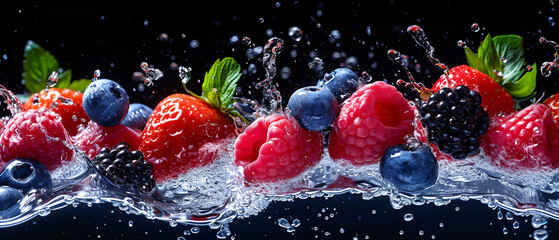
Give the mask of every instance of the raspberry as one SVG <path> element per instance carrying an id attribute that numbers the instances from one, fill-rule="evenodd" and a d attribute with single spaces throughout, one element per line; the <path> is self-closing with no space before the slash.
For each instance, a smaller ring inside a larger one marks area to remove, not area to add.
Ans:
<path id="1" fill-rule="evenodd" d="M 559 167 L 559 150 L 556 149 L 559 144 L 559 129 L 555 123 L 548 107 L 543 104 L 533 104 L 513 115 L 502 119 L 490 127 L 486 134 L 482 137 L 481 146 L 491 163 L 502 168 L 518 170 L 530 170 L 553 169 Z"/>
<path id="2" fill-rule="evenodd" d="M 418 109 L 421 115 L 422 126 L 428 127 L 428 137 L 430 142 L 436 144 L 441 152 L 449 155 L 456 159 L 463 159 L 469 156 L 473 156 L 479 152 L 479 145 L 478 138 L 486 132 L 489 125 L 489 119 L 488 114 L 481 106 L 481 97 L 479 93 L 475 91 L 471 91 L 468 87 L 460 85 L 453 89 L 447 88 L 443 88 L 430 96 L 428 101 L 418 104 Z"/>
<path id="3" fill-rule="evenodd" d="M 290 179 L 298 175 L 313 166 L 320 161 L 323 150 L 323 136 L 318 132 L 312 132 L 304 129 L 299 125 L 295 119 L 286 117 L 282 115 L 271 115 L 273 116 L 261 117 L 254 122 L 236 139 L 234 152 L 236 165 L 244 167 L 243 171 L 246 182 L 272 182 Z"/>
<path id="4" fill-rule="evenodd" d="M 91 158 L 95 157 L 103 147 L 112 147 L 121 142 L 125 142 L 129 144 L 131 150 L 132 149 L 137 150 L 140 138 L 140 133 L 123 125 L 119 125 L 112 127 L 103 127 L 92 121 L 90 121 L 85 129 L 83 130 L 74 137 L 75 144 Z"/>
<path id="5" fill-rule="evenodd" d="M 48 170 L 52 171 L 64 163 L 72 160 L 73 150 L 66 144 L 71 144 L 70 138 L 68 133 L 60 121 L 60 116 L 50 110 L 44 109 L 38 110 L 31 110 L 17 114 L 10 119 L 0 137 L 0 159 L 6 163 L 16 158 L 26 158 L 35 159 L 45 165 Z"/>
<path id="6" fill-rule="evenodd" d="M 340 112 L 339 116 L 334 122 L 334 128 L 330 134 L 329 151 L 330 156 L 335 160 L 345 162 L 357 166 L 378 163 L 385 150 L 389 147 L 405 143 L 405 136 L 413 133 L 413 128 L 414 111 L 408 102 L 396 88 L 381 81 L 378 81 L 364 86 L 357 90 L 344 104 Z"/>
<path id="7" fill-rule="evenodd" d="M 130 151 L 128 144 L 123 142 L 118 144 L 113 148 L 103 147 L 98 155 L 94 157 L 92 161 L 101 174 L 105 175 L 110 180 L 117 185 L 146 192 L 151 191 L 155 185 L 155 180 L 152 174 L 153 169 L 151 164 L 144 160 L 144 154 L 140 151 Z"/>

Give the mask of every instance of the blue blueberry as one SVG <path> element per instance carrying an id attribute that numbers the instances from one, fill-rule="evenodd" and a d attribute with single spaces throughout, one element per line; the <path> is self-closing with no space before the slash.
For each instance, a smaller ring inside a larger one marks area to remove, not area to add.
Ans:
<path id="1" fill-rule="evenodd" d="M 338 68 L 333 71 L 329 73 L 324 75 L 324 78 L 318 81 L 317 86 L 322 87 L 329 90 L 333 93 L 337 100 L 340 105 L 345 99 L 356 91 L 359 86 L 359 79 L 357 75 L 351 70 L 347 68 Z"/>
<path id="2" fill-rule="evenodd" d="M 424 189 L 434 185 L 438 177 L 438 164 L 436 159 L 429 147 L 425 145 L 414 149 L 410 149 L 403 145 L 398 145 L 389 148 L 385 151 L 380 161 L 380 173 L 385 182 L 393 184 L 396 188 L 407 191 L 415 191 Z"/>
<path id="3" fill-rule="evenodd" d="M 129 105 L 129 107 L 128 112 L 121 124 L 129 127 L 132 128 L 143 130 L 147 122 L 153 111 L 153 109 L 143 104 L 139 103 L 133 103 Z"/>
<path id="4" fill-rule="evenodd" d="M 91 120 L 102 126 L 108 127 L 120 124 L 127 114 L 130 103 L 128 95 L 124 89 L 117 83 L 111 80 L 105 79 L 101 79 L 91 83 L 86 89 L 83 96 L 83 106 L 86 114 Z"/>
<path id="5" fill-rule="evenodd" d="M 31 159 L 16 158 L 9 162 L 4 168 L 0 174 L 0 186 L 9 186 L 14 188 L 19 189 L 25 192 L 33 188 L 52 188 L 52 180 L 49 172 L 43 164 L 35 160 Z"/>
<path id="6" fill-rule="evenodd" d="M 314 86 L 302 88 L 293 93 L 288 102 L 287 108 L 288 107 L 292 115 L 299 123 L 305 129 L 312 131 L 319 131 L 327 129 L 332 123 L 338 113 L 339 107 L 335 97 L 331 92 L 322 88 Z"/>
<path id="7" fill-rule="evenodd" d="M 11 187 L 5 186 L 0 186 L 0 219 L 5 219 L 13 217 L 19 214 L 20 212 L 19 206 L 17 204 L 23 197 L 22 193 L 17 189 Z"/>

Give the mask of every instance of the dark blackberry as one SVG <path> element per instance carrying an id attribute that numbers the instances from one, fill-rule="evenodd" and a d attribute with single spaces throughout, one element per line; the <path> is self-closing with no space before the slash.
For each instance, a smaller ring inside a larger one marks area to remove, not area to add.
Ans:
<path id="1" fill-rule="evenodd" d="M 471 90 L 465 86 L 460 85 L 453 89 L 447 88 L 443 88 L 429 97 L 428 101 L 422 102 L 417 106 L 421 116 L 422 125 L 427 128 L 429 141 L 437 145 L 440 151 L 451 156 L 455 159 L 462 159 L 477 154 L 479 150 L 479 145 L 478 138 L 484 134 L 487 130 L 489 125 L 489 120 L 488 113 L 481 106 L 481 97 L 479 93 Z"/>
<path id="2" fill-rule="evenodd" d="M 140 151 L 130 151 L 128 144 L 123 142 L 118 144 L 112 149 L 106 147 L 102 148 L 99 154 L 93 158 L 92 162 L 100 173 L 106 176 L 110 180 L 117 185 L 147 192 L 151 191 L 155 185 L 155 181 L 152 174 L 153 170 L 152 165 L 144 159 L 143 153 Z"/>

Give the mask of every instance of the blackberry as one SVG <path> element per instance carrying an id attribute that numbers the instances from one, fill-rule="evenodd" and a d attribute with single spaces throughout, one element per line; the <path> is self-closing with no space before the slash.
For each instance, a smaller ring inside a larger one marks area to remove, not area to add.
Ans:
<path id="1" fill-rule="evenodd" d="M 484 134 L 487 130 L 489 125 L 489 120 L 488 113 L 481 106 L 481 97 L 479 93 L 470 89 L 462 84 L 453 89 L 447 88 L 443 88 L 429 97 L 428 101 L 421 102 L 418 106 L 423 126 L 427 128 L 429 141 L 437 145 L 440 151 L 451 156 L 455 159 L 462 159 L 477 154 L 479 150 L 479 145 L 478 138 Z"/>
<path id="2" fill-rule="evenodd" d="M 128 144 L 121 142 L 111 149 L 107 147 L 102 148 L 99 154 L 94 157 L 92 161 L 98 171 L 118 186 L 122 186 L 141 191 L 148 192 L 152 190 L 155 185 L 155 180 L 152 175 L 153 169 L 151 164 L 144 160 L 144 154 L 140 151 L 130 151 Z"/>

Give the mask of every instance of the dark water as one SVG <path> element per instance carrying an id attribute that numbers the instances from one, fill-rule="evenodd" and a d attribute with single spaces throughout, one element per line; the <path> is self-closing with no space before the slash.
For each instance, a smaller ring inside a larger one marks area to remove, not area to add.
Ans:
<path id="1" fill-rule="evenodd" d="M 155 2 L 151 4 L 139 3 L 116 6 L 114 2 L 87 2 L 70 1 L 53 4 L 39 2 L 5 6 L 0 11 L 0 83 L 17 93 L 24 91 L 21 81 L 23 48 L 27 40 L 34 40 L 55 55 L 64 69 L 72 69 L 74 78 L 91 78 L 95 69 L 101 69 L 102 77 L 116 80 L 128 89 L 132 102 L 143 102 L 153 107 L 168 94 L 184 91 L 176 73 L 168 67 L 173 63 L 193 68 L 193 79 L 201 79 L 216 58 L 233 56 L 246 70 L 251 63 L 256 65 L 256 73 L 243 75 L 240 84 L 244 91 L 238 96 L 259 97 L 248 93 L 249 87 L 262 80 L 265 74 L 258 57 L 246 57 L 246 50 L 253 47 L 240 43 L 229 44 L 231 36 L 249 37 L 255 46 L 262 46 L 268 38 L 266 31 L 271 28 L 274 36 L 286 39 L 286 47 L 277 60 L 278 68 L 290 67 L 292 74 L 278 83 L 285 99 L 299 87 L 314 83 L 316 78 L 307 66 L 313 50 L 325 62 L 327 71 L 337 68 L 350 56 L 356 57 L 359 63 L 353 70 L 369 72 L 375 80 L 386 80 L 391 83 L 405 76 L 395 64 L 387 59 L 386 52 L 392 48 L 408 55 L 421 66 L 420 72 L 413 72 L 416 79 L 427 84 L 435 81 L 441 73 L 429 63 L 422 48 L 418 47 L 405 31 L 408 25 L 417 24 L 424 28 L 438 58 L 451 67 L 465 63 L 462 49 L 457 46 L 457 40 L 467 41 L 468 46 L 476 48 L 485 35 L 518 34 L 525 38 L 527 63 L 553 60 L 552 47 L 538 43 L 538 38 L 542 36 L 559 42 L 558 27 L 549 20 L 559 18 L 552 1 L 534 1 L 521 3 L 474 1 L 392 3 L 388 1 L 340 2 L 277 1 L 254 3 L 248 1 L 223 3 L 205 2 L 175 4 Z M 393 210 L 387 198 L 362 201 L 361 196 L 346 194 L 329 199 L 298 200 L 271 204 L 265 212 L 247 219 L 237 219 L 230 224 L 232 235 L 237 239 L 377 239 L 468 239 L 528 239 L 534 230 L 530 225 L 530 217 L 513 217 L 521 224 L 517 230 L 512 227 L 514 220 L 498 220 L 497 212 L 476 201 L 463 202 L 458 200 L 440 208 L 432 205 L 407 206 L 400 210 Z M 38 217 L 18 226 L 0 230 L 0 239 L 25 239 L 35 237 L 50 239 L 176 239 L 180 236 L 195 239 L 214 239 L 216 231 L 202 226 L 200 233 L 184 236 L 183 232 L 193 226 L 170 227 L 167 222 L 149 220 L 142 216 L 128 215 L 109 205 L 95 205 L 88 207 L 82 204 L 76 208 L 70 207 L 55 211 L 45 217 Z M 131 79 L 132 73 L 141 70 L 139 65 L 144 60 L 165 72 L 165 77 L 143 91 L 132 91 L 139 84 Z M 538 75 L 538 92 L 548 96 L 558 91 L 558 73 L 554 72 L 548 79 Z M 293 234 L 278 226 L 277 220 L 282 217 L 291 221 L 301 219 L 301 224 Z M 287 33 L 291 26 L 299 26 L 305 34 L 300 42 L 291 41 Z M 559 229 L 557 221 L 546 224 L 552 240 Z M 337 42 L 329 42 L 329 35 L 332 30 L 339 30 L 343 37 Z M 478 33 L 470 30 L 472 23 L 478 23 L 482 28 Z M 403 218 L 406 213 L 413 213 L 414 219 L 406 223 Z M 199 92 L 196 81 L 191 81 L 192 91 Z M 163 33 L 167 34 L 168 40 L 157 39 Z M 193 40 L 198 41 L 199 47 L 190 47 Z M 338 52 L 343 58 L 332 58 Z M 504 226 L 509 232 L 503 235 Z"/>

